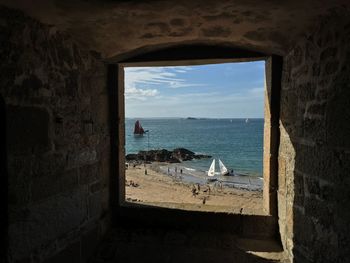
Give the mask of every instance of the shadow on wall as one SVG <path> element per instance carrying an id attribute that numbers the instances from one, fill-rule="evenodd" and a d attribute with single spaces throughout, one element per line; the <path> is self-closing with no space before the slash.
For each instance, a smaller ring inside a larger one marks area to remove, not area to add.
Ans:
<path id="1" fill-rule="evenodd" d="M 279 167 L 280 173 L 280 190 L 285 192 L 287 199 L 279 214 L 285 217 L 285 240 L 290 250 L 293 245 L 294 262 L 348 262 L 350 254 L 349 244 L 350 240 L 350 212 L 349 208 L 350 198 L 350 55 L 348 44 L 350 40 L 350 27 L 341 27 L 337 24 L 336 28 L 327 27 L 319 31 L 319 35 L 306 39 L 285 58 L 284 73 L 281 95 L 281 138 Z"/>
<path id="2" fill-rule="evenodd" d="M 8 187 L 7 189 L 8 183 L 7 171 L 6 148 L 6 117 L 5 104 L 4 100 L 0 95 L 0 131 L 2 131 L 2 135 L 0 138 L 0 176 L 1 184 L 0 182 L 1 204 L 1 213 L 0 217 L 1 227 L 1 231 L 2 243 L 0 255 L 1 262 L 7 262 L 7 253 L 8 235 L 7 231 L 8 221 L 7 215 L 8 207 L 7 199 L 8 195 Z"/>

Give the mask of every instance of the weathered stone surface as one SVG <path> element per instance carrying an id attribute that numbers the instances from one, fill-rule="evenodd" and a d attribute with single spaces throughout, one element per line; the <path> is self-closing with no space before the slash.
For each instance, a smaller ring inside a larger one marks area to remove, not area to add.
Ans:
<path id="1" fill-rule="evenodd" d="M 93 194 L 89 196 L 88 205 L 89 214 L 89 218 L 95 219 L 99 217 L 101 215 L 102 209 L 101 205 L 102 199 L 102 194 L 99 192 L 95 193 L 93 193 Z"/>
<path id="2" fill-rule="evenodd" d="M 84 262 L 88 262 L 91 258 L 94 253 L 99 241 L 99 231 L 97 225 L 95 225 L 90 229 L 83 235 L 81 243 L 81 253 L 82 253 L 81 257 L 81 261 Z"/>
<path id="3" fill-rule="evenodd" d="M 80 241 L 78 241 L 72 244 L 68 244 L 68 246 L 64 249 L 58 253 L 54 256 L 43 262 L 48 263 L 52 263 L 71 262 L 80 262 L 81 254 L 81 245 Z"/>
<path id="4" fill-rule="evenodd" d="M 51 26 L 46 26 L 26 16 L 23 13 L 1 7 L 0 12 L 0 35 L 1 39 L 0 60 L 0 92 L 6 103 L 9 188 L 10 234 L 9 249 L 12 262 L 24 262 L 29 259 L 33 262 L 42 262 L 49 258 L 51 262 L 72 261 L 79 262 L 81 257 L 81 237 L 84 233 L 83 225 L 88 219 L 88 202 L 91 192 L 97 195 L 109 186 L 95 183 L 102 178 L 97 171 L 102 162 L 100 153 L 109 148 L 104 145 L 108 139 L 108 114 L 102 117 L 96 113 L 96 108 L 106 108 L 106 70 L 105 65 L 89 52 L 80 48 L 71 38 Z M 109 202 L 108 196 L 104 195 L 93 202 L 95 208 Z M 109 162 L 104 160 L 105 170 L 109 170 Z M 99 219 L 97 214 L 94 223 L 98 225 Z M 57 257 L 51 258 L 56 253 Z"/>
<path id="5" fill-rule="evenodd" d="M 281 123 L 282 127 L 279 154 L 285 158 L 279 160 L 281 166 L 289 166 L 293 168 L 285 174 L 287 194 L 279 194 L 279 222 L 285 238 L 281 240 L 295 262 L 341 262 L 348 259 L 349 251 L 342 251 L 349 239 L 342 234 L 349 228 L 341 223 L 344 218 L 350 219 L 347 207 L 350 200 L 348 164 L 346 153 L 350 150 L 349 135 L 350 128 L 349 109 L 349 77 L 350 73 L 349 60 L 349 40 L 350 29 L 346 27 L 348 20 L 344 16 L 335 13 L 326 17 L 314 31 L 312 35 L 305 38 L 286 56 L 284 62 L 286 66 L 284 72 L 281 95 Z M 290 149 L 294 149 L 296 155 L 292 156 Z M 288 213 L 290 206 L 292 210 Z"/>
<path id="6" fill-rule="evenodd" d="M 262 50 L 269 54 L 287 54 L 300 36 L 305 35 L 305 31 L 309 30 L 312 24 L 319 23 L 320 17 L 345 4 L 344 0 L 336 0 L 325 3 L 316 0 L 302 1 L 284 1 L 282 5 L 273 1 L 266 2 L 263 6 L 258 0 L 250 1 L 248 5 L 245 0 L 237 0 L 233 3 L 224 1 L 179 0 L 175 3 L 169 0 L 149 3 L 145 1 L 138 2 L 130 1 L 117 1 L 104 4 L 93 1 L 83 1 L 79 0 L 75 3 L 56 5 L 50 1 L 41 7 L 39 11 L 36 7 L 29 8 L 21 2 L 8 3 L 9 6 L 18 7 L 49 25 L 57 23 L 61 30 L 68 32 L 77 40 L 90 50 L 97 50 L 106 58 L 117 56 L 129 51 L 142 47 L 157 45 L 166 45 L 178 41 L 183 43 L 197 41 L 205 43 L 209 40 L 219 41 L 227 45 L 252 47 L 253 49 Z M 70 66 L 79 61 L 75 53 L 63 47 L 59 47 L 56 52 L 52 52 L 52 57 L 59 62 L 60 55 L 65 57 L 64 63 Z M 314 40 L 314 45 L 322 45 L 323 49 L 329 45 L 336 36 L 336 32 L 332 32 L 321 38 Z"/>
<path id="7" fill-rule="evenodd" d="M 227 37 L 231 34 L 231 30 L 229 28 L 225 28 L 220 26 L 214 26 L 216 27 L 206 28 L 202 30 L 204 36 L 209 37 Z"/>
<path id="8" fill-rule="evenodd" d="M 79 168 L 79 182 L 81 185 L 88 184 L 89 184 L 96 181 L 99 177 L 98 172 L 98 168 L 97 164 L 89 164 Z"/>
<path id="9" fill-rule="evenodd" d="M 45 108 L 35 107 L 8 106 L 6 110 L 7 112 L 8 125 L 7 128 L 7 147 L 10 152 L 17 153 L 43 152 L 50 150 L 51 147 L 50 142 L 50 128 L 49 126 L 50 122 L 49 118 L 49 114 Z"/>
<path id="10" fill-rule="evenodd" d="M 220 45 L 250 47 L 272 54 L 285 54 L 282 81 L 280 127 L 278 210 L 281 238 L 291 260 L 298 262 L 346 262 L 349 258 L 349 191 L 350 187 L 349 128 L 349 58 L 350 29 L 348 4 L 341 0 L 329 1 L 287 1 L 283 5 L 270 1 L 263 5 L 239 1 L 233 4 L 223 1 L 181 1 L 175 5 L 170 0 L 152 3 L 129 1 L 101 4 L 96 1 L 60 4 L 51 2 L 38 8 L 26 4 L 20 7 L 49 24 L 56 24 L 79 40 L 80 44 L 73 42 L 71 37 L 52 26 L 47 26 L 16 11 L 5 8 L 0 8 L 0 92 L 7 105 L 8 163 L 9 171 L 10 257 L 13 262 L 41 262 L 51 258 L 53 262 L 85 260 L 99 235 L 99 228 L 86 229 L 87 222 L 98 225 L 109 208 L 109 155 L 110 151 L 109 124 L 109 99 L 106 87 L 106 68 L 98 54 L 86 51 L 82 47 L 102 51 L 105 58 L 121 55 L 141 47 L 152 49 L 165 45 L 208 42 Z M 241 259 L 254 262 L 261 260 L 231 249 L 223 253 L 221 248 L 228 247 L 220 237 L 198 233 L 186 236 L 170 233 L 168 238 L 160 239 L 170 246 L 144 251 L 156 261 L 163 262 L 169 255 L 173 244 L 187 246 L 173 252 L 179 262 L 189 258 L 202 263 L 203 242 L 208 249 L 207 261 L 218 261 L 218 255 L 223 262 Z M 134 258 L 135 244 L 121 242 L 125 249 L 126 261 Z M 121 251 L 118 245 L 105 260 L 120 260 Z M 257 222 L 256 226 L 242 230 L 253 235 L 260 226 Z M 220 253 L 211 250 L 211 243 L 220 248 Z M 16 1 L 8 5 L 22 5 L 24 1 Z M 185 159 L 189 156 L 180 154 L 178 159 Z M 188 244 L 198 244 L 194 251 Z M 311 23 L 320 25 L 310 30 Z M 305 37 L 306 29 L 313 33 Z M 148 235 L 145 240 L 153 240 Z"/>

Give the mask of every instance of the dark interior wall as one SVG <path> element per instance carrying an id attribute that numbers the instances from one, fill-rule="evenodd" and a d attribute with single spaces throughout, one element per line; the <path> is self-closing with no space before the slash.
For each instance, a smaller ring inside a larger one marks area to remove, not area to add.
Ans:
<path id="1" fill-rule="evenodd" d="M 279 211 L 282 240 L 295 262 L 348 262 L 350 253 L 349 247 L 350 219 L 349 207 L 350 197 L 350 48 L 350 22 L 349 13 L 344 10 L 339 10 L 319 20 L 322 21 L 313 33 L 299 42 L 284 59 L 284 67 L 281 96 L 281 139 L 279 163 Z"/>
<path id="2" fill-rule="evenodd" d="M 6 143 L 6 134 L 0 137 L 0 178 L 1 182 L 0 187 L 0 199 L 1 209 L 2 213 L 0 214 L 1 238 L 2 244 L 7 244 L 8 240 L 7 229 L 8 222 L 7 215 L 8 206 L 7 201 L 7 186 L 8 182 L 7 169 Z M 2 97 L 0 95 L 0 130 L 2 131 L 6 130 L 6 122 L 5 103 Z M 0 262 L 6 262 L 7 252 L 7 245 L 2 245 L 0 251 Z"/>
<path id="3" fill-rule="evenodd" d="M 109 131 L 108 122 L 108 105 L 106 85 L 106 67 L 95 54 L 85 51 L 72 41 L 68 36 L 52 27 L 44 25 L 16 11 L 0 7 L 0 91 L 5 103 L 7 122 L 8 193 L 9 217 L 9 261 L 41 262 L 48 259 L 52 262 L 64 262 L 66 257 L 77 262 L 87 258 L 108 226 Z"/>

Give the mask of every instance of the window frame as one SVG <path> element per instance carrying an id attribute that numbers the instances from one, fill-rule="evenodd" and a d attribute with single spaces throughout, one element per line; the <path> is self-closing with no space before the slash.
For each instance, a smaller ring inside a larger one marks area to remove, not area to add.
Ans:
<path id="1" fill-rule="evenodd" d="M 219 55 L 215 59 L 215 51 L 209 59 L 207 54 L 200 56 L 186 53 L 185 58 L 173 57 L 166 52 L 161 51 L 160 57 L 147 51 L 144 55 L 132 55 L 128 58 L 114 59 L 108 66 L 108 81 L 110 100 L 111 126 L 111 140 L 112 144 L 111 155 L 111 201 L 113 208 L 114 221 L 123 222 L 128 225 L 131 221 L 142 221 L 152 225 L 156 222 L 163 224 L 169 223 L 168 219 L 159 217 L 169 214 L 175 222 L 182 219 L 187 218 L 186 222 L 190 222 L 189 218 L 212 218 L 216 220 L 227 220 L 233 228 L 237 232 L 250 233 L 257 221 L 265 225 L 265 230 L 261 229 L 252 236 L 268 235 L 276 237 L 277 225 L 277 196 L 279 129 L 280 85 L 281 81 L 282 61 L 281 57 L 243 50 L 239 50 L 234 55 L 223 57 Z M 263 208 L 265 215 L 261 216 L 255 215 L 228 214 L 220 213 L 188 211 L 135 204 L 131 204 L 125 201 L 125 113 L 124 80 L 124 67 L 179 66 L 185 66 L 236 62 L 251 62 L 265 59 L 264 119 L 263 174 L 264 181 L 263 198 Z M 243 231 L 248 225 L 250 230 Z M 195 226 L 194 222 L 188 225 Z"/>

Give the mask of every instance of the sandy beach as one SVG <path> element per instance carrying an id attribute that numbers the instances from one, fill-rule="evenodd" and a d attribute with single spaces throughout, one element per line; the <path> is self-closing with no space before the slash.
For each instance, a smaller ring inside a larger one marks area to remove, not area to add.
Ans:
<path id="1" fill-rule="evenodd" d="M 147 205 L 188 210 L 217 212 L 251 214 L 263 215 L 262 202 L 262 191 L 239 189 L 215 182 L 200 184 L 185 182 L 184 175 L 179 172 L 176 174 L 168 174 L 160 169 L 160 166 L 165 164 L 154 163 L 145 165 L 129 166 L 126 170 L 125 176 L 126 182 L 126 199 L 127 204 L 143 204 Z M 147 171 L 147 176 L 145 173 L 145 168 Z"/>

